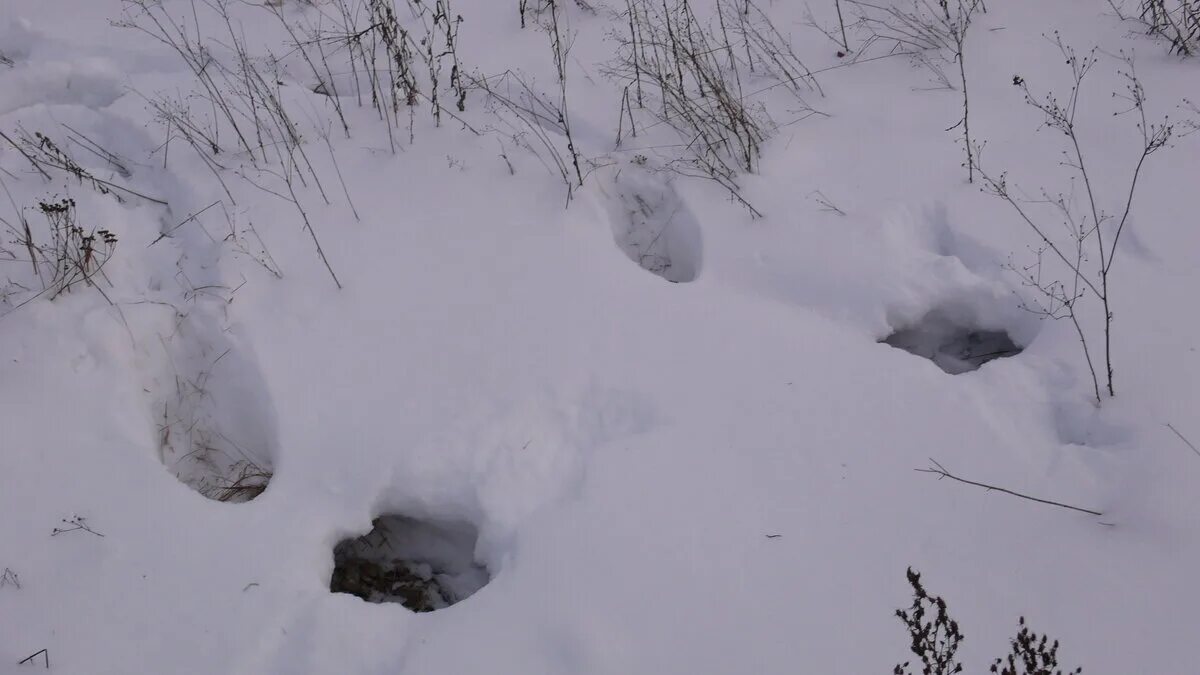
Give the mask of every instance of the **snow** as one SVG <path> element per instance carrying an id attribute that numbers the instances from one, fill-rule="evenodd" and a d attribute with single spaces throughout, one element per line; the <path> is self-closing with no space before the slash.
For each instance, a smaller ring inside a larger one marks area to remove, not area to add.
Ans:
<path id="1" fill-rule="evenodd" d="M 962 625 L 967 672 L 981 672 L 1006 650 L 1019 616 L 1060 641 L 1062 664 L 1094 675 L 1195 673 L 1200 459 L 1170 427 L 1199 444 L 1200 365 L 1194 295 L 1200 281 L 1193 200 L 1198 135 L 1148 160 L 1112 280 L 1117 395 L 1098 406 L 1071 322 L 1042 320 L 1017 306 L 1031 292 L 1005 265 L 1028 265 L 1036 239 L 1005 203 L 967 183 L 953 125 L 961 114 L 957 92 L 930 90 L 929 73 L 900 56 L 849 64 L 792 3 L 763 4 L 825 90 L 804 97 L 821 115 L 805 117 L 796 99 L 764 78 L 746 84 L 779 125 L 756 174 L 738 178 L 759 219 L 711 182 L 663 171 L 680 139 L 662 126 L 613 148 L 621 89 L 602 74 L 620 27 L 599 1 L 595 15 L 565 2 L 574 42 L 569 61 L 571 125 L 583 156 L 598 159 L 566 208 L 564 187 L 472 91 L 463 116 L 482 136 L 447 117 L 435 128 L 425 103 L 391 132 L 368 103 L 343 95 L 349 139 L 270 12 L 233 2 L 254 53 L 285 56 L 279 84 L 330 204 L 311 185 L 296 191 L 342 289 L 335 287 L 294 204 L 249 184 L 283 185 L 238 154 L 221 158 L 227 190 L 177 135 L 168 146 L 147 99 L 195 92 L 196 78 L 165 44 L 111 23 L 132 8 L 116 0 L 3 0 L 0 28 L 0 132 L 45 132 L 96 177 L 167 203 L 103 192 L 58 170 L 47 180 L 0 140 L 1 226 L 27 220 L 41 242 L 49 236 L 36 203 L 70 196 L 85 227 L 110 228 L 119 240 L 97 291 L 81 284 L 51 300 L 7 226 L 0 244 L 0 568 L 17 572 L 21 585 L 0 585 L 0 673 L 34 671 L 17 661 L 47 648 L 52 673 L 884 673 L 911 656 L 894 609 L 910 604 L 904 569 L 914 567 Z M 968 45 L 972 134 L 987 142 L 982 163 L 1032 194 L 1070 189 L 1061 140 L 1011 85 L 1018 73 L 1037 91 L 1066 92 L 1070 73 L 1045 33 L 1103 55 L 1083 94 L 1081 132 L 1106 211 L 1120 210 L 1141 139 L 1110 93 L 1124 88 L 1115 52 L 1133 52 L 1153 117 L 1183 115 L 1177 103 L 1200 86 L 1200 70 L 1116 19 L 1102 0 L 1010 0 L 979 15 Z M 473 558 L 492 579 L 463 601 L 428 614 L 329 591 L 336 544 L 367 533 L 380 515 L 465 524 L 479 532 Z M 515 1 L 454 0 L 463 67 L 492 75 L 511 68 L 557 96 L 546 34 L 519 25 Z M 958 375 L 880 341 L 931 314 L 1010 336 L 1025 351 Z M 245 458 L 274 475 L 252 501 L 209 499 Z M 1091 516 L 920 474 L 933 458 L 961 477 L 1102 512 Z M 284 0 L 284 17 L 314 21 L 323 5 Z M 129 176 L 84 147 L 84 137 L 120 156 Z M 166 12 L 191 22 L 192 3 L 165 0 Z M 201 2 L 197 14 L 213 36 L 225 30 Z M 95 529 L 50 535 L 76 516 Z M 833 22 L 832 3 L 811 3 L 818 22 Z M 1099 304 L 1090 299 L 1084 326 L 1100 329 Z"/>

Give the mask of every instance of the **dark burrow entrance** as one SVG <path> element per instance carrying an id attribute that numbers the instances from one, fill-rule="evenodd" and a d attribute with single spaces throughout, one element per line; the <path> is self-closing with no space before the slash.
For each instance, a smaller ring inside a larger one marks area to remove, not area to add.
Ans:
<path id="1" fill-rule="evenodd" d="M 373 520 L 373 529 L 364 536 L 342 540 L 334 549 L 334 569 L 330 584 L 331 592 L 348 593 L 374 603 L 397 602 L 416 612 L 426 612 L 444 608 L 466 599 L 490 581 L 489 570 L 475 562 L 474 554 L 478 533 L 474 526 L 467 522 L 421 520 L 399 515 L 385 515 Z"/>
<path id="2" fill-rule="evenodd" d="M 948 374 L 959 374 L 975 370 L 986 362 L 1019 354 L 1024 348 L 1015 343 L 1007 332 L 983 329 L 956 321 L 942 313 L 936 311 L 930 313 L 914 325 L 897 330 L 881 342 L 930 360 Z"/>

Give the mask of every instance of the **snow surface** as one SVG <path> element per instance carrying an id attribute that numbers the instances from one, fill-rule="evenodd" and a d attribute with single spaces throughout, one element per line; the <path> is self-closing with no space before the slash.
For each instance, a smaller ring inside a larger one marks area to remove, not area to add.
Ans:
<path id="1" fill-rule="evenodd" d="M 0 0 L 0 132 L 42 131 L 66 146 L 67 126 L 127 160 L 129 177 L 75 143 L 71 154 L 97 176 L 168 203 L 114 198 L 58 171 L 47 182 L 7 142 L 0 145 L 5 223 L 44 226 L 37 201 L 69 195 L 87 227 L 108 227 L 120 238 L 100 288 L 29 299 L 40 282 L 10 235 L 0 245 L 0 394 L 0 566 L 20 576 L 0 589 L 0 672 L 34 672 L 16 661 L 45 648 L 54 674 L 881 673 L 911 656 L 893 610 L 910 602 L 903 570 L 913 565 L 962 624 L 967 672 L 980 672 L 1005 651 L 1019 616 L 1061 641 L 1062 662 L 1092 675 L 1200 673 L 1193 643 L 1200 628 L 1200 459 L 1171 428 L 1200 444 L 1196 187 L 1200 156 L 1193 136 L 1148 162 L 1113 278 L 1117 395 L 1098 408 L 1071 324 L 1040 320 L 1017 306 L 1026 289 L 1005 264 L 1026 262 L 1036 241 L 1004 203 L 966 183 L 956 132 L 958 93 L 931 89 L 928 72 L 901 56 L 851 64 L 805 20 L 803 3 L 763 3 L 825 90 L 805 99 L 825 115 L 808 116 L 777 86 L 758 95 L 778 125 L 756 175 L 741 177 L 745 195 L 765 217 L 754 219 L 712 183 L 648 170 L 678 138 L 660 128 L 613 148 L 620 89 L 602 74 L 618 25 L 598 0 L 593 15 L 569 2 L 571 120 L 584 157 L 603 158 L 566 209 L 562 182 L 503 135 L 473 136 L 449 118 L 437 129 L 423 108 L 390 150 L 386 128 L 372 108 L 344 100 L 352 136 L 330 133 L 350 200 L 318 135 L 335 117 L 293 54 L 280 78 L 331 204 L 309 189 L 300 195 L 343 289 L 334 287 L 292 205 L 226 174 L 236 205 L 197 156 L 155 122 L 145 98 L 195 91 L 195 79 L 173 52 L 142 33 L 109 24 L 124 12 L 119 0 Z M 1114 17 L 1103 0 L 990 2 L 968 41 L 973 135 L 987 142 L 984 162 L 1028 190 L 1068 190 L 1060 141 L 1011 84 L 1018 73 L 1036 90 L 1066 92 L 1070 75 L 1047 32 L 1082 50 L 1103 50 L 1079 122 L 1107 211 L 1120 209 L 1140 140 L 1110 92 L 1124 89 L 1112 53 L 1133 52 L 1155 117 L 1200 91 L 1200 62 L 1180 60 Z M 465 601 L 428 615 L 329 592 L 334 545 L 390 514 L 473 523 L 491 582 Z M 553 92 L 553 68 L 544 33 L 519 26 L 515 0 L 455 0 L 463 67 L 489 74 L 517 68 Z M 1026 350 L 959 376 L 878 341 L 936 310 L 1009 335 Z M 265 493 L 246 503 L 214 501 L 196 492 L 207 471 L 226 471 L 241 453 L 274 472 Z M 932 457 L 960 476 L 1104 512 L 1098 518 L 918 474 Z M 286 53 L 287 37 L 263 8 L 233 3 L 255 53 Z M 464 118 L 485 127 L 492 114 L 474 93 Z M 196 443 L 217 447 L 211 467 L 188 462 Z M 192 3 L 166 0 L 167 12 L 191 22 Z M 94 530 L 49 535 L 77 515 Z M 833 21 L 832 2 L 811 2 L 818 23 Z M 318 10 L 285 0 L 289 18 Z M 254 260 L 268 252 L 282 279 Z M 817 191 L 845 214 L 820 206 Z"/>

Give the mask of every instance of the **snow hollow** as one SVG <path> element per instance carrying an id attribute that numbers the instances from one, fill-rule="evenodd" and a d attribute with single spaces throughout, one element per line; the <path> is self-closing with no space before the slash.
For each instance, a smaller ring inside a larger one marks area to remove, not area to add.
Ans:
<path id="1" fill-rule="evenodd" d="M 121 0 L 0 0 L 0 674 L 684 674 L 1051 673 L 1195 675 L 1200 547 L 1200 313 L 1196 184 L 1200 171 L 1200 8 L 1191 0 Z"/>

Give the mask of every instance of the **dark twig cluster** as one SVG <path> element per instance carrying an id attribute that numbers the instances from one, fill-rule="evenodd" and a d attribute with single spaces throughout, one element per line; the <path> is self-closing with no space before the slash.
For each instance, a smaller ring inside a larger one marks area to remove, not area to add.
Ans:
<path id="1" fill-rule="evenodd" d="M 94 288 L 112 305 L 112 301 L 97 280 L 108 282 L 103 269 L 113 255 L 117 242 L 116 234 L 104 228 L 87 228 L 79 223 L 75 201 L 69 198 L 39 202 L 38 209 L 46 223 L 46 235 L 35 235 L 35 230 L 21 212 L 19 224 L 7 223 L 9 234 L 15 237 L 13 241 L 26 254 L 35 276 L 41 283 L 41 290 L 14 307 L 13 311 L 43 295 L 52 300 L 80 284 Z M 12 260 L 20 260 L 13 254 Z"/>
<path id="2" fill-rule="evenodd" d="M 814 76 L 797 58 L 757 6 L 747 0 L 718 3 L 715 26 L 701 21 L 689 0 L 627 0 L 622 20 L 627 29 L 614 34 L 618 57 L 608 65 L 607 74 L 624 86 L 620 117 L 628 121 L 631 135 L 638 135 L 639 117 L 650 116 L 651 124 L 642 123 L 643 129 L 666 124 L 681 136 L 687 154 L 667 162 L 667 168 L 679 174 L 715 181 L 754 216 L 762 215 L 742 196 L 737 175 L 757 171 L 762 146 L 773 129 L 763 106 L 749 103 L 743 88 L 743 77 L 757 71 L 780 80 L 794 92 L 809 88 L 820 92 Z"/>
<path id="3" fill-rule="evenodd" d="M 1046 635 L 1039 635 L 1028 628 L 1024 617 L 1020 617 L 1018 635 L 1010 641 L 1011 651 L 1005 658 L 997 658 L 991 667 L 989 672 L 1001 675 L 1065 675 L 1058 667 L 1057 653 L 1060 644 L 1056 639 L 1051 643 Z M 1079 675 L 1083 672 L 1081 667 L 1068 671 L 1067 675 Z"/>
<path id="4" fill-rule="evenodd" d="M 1109 0 L 1110 5 L 1120 18 L 1134 20 L 1143 25 L 1147 34 L 1165 40 L 1168 44 L 1171 53 L 1186 57 L 1195 56 L 1200 50 L 1200 0 L 1138 0 L 1136 10 L 1127 15 L 1123 8 L 1124 2 L 1117 0 Z"/>
<path id="5" fill-rule="evenodd" d="M 89 533 L 99 537 L 106 536 L 96 531 L 89 526 L 85 517 L 77 515 L 73 515 L 70 519 L 62 519 L 62 523 L 67 527 L 54 527 L 50 536 L 56 536 L 73 532 L 80 531 Z"/>
<path id="6" fill-rule="evenodd" d="M 914 595 L 912 605 L 907 609 L 896 609 L 895 614 L 906 626 L 911 641 L 909 650 L 920 659 L 921 673 L 925 675 L 952 675 L 963 671 L 963 666 L 956 658 L 956 652 L 963 639 L 958 623 L 949 616 L 945 599 L 928 594 L 921 583 L 921 575 L 910 567 L 907 571 L 907 578 Z M 906 675 L 909 671 L 909 661 L 895 666 L 892 675 Z"/>
<path id="7" fill-rule="evenodd" d="M 920 574 L 910 567 L 907 571 L 907 578 L 913 592 L 913 603 L 908 609 L 899 609 L 894 613 L 905 624 L 911 639 L 910 650 L 920 661 L 920 675 L 953 675 L 963 671 L 963 666 L 955 657 L 964 638 L 956 621 L 950 617 L 945 599 L 929 594 L 923 587 Z M 996 659 L 988 671 L 1000 675 L 1064 675 L 1058 667 L 1058 642 L 1032 632 L 1020 617 L 1018 634 L 1010 641 L 1011 651 L 1006 657 Z M 909 661 L 893 667 L 893 675 L 909 675 Z M 1065 675 L 1081 675 L 1083 668 L 1076 668 Z"/>
<path id="8" fill-rule="evenodd" d="M 40 132 L 29 133 L 21 128 L 19 137 L 22 153 L 31 162 L 48 178 L 47 169 L 61 171 L 76 179 L 80 185 L 85 185 L 101 194 L 113 196 L 118 202 L 124 202 L 127 198 L 134 197 L 165 206 L 167 202 L 135 191 L 125 186 L 98 177 L 76 161 L 72 155 L 61 147 L 47 135 Z M 96 154 L 100 154 L 105 161 L 112 166 L 116 160 L 114 155 L 96 145 L 87 149 Z M 117 172 L 128 178 L 129 172 L 120 163 L 116 163 Z"/>

